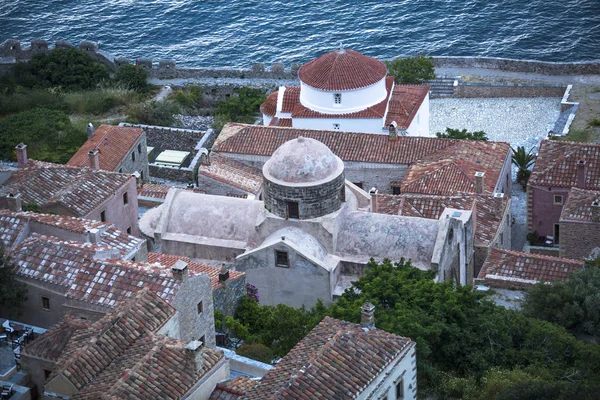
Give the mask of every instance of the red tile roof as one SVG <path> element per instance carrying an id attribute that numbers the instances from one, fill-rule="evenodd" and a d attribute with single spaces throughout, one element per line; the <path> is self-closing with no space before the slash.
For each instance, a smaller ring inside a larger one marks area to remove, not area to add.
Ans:
<path id="1" fill-rule="evenodd" d="M 241 399 L 245 396 L 246 392 L 253 388 L 258 384 L 258 380 L 242 376 L 222 382 L 221 382 L 216 386 L 209 399 L 210 400 L 234 400 Z"/>
<path id="2" fill-rule="evenodd" d="M 269 126 L 271 126 L 288 127 L 292 127 L 292 119 L 290 118 L 278 118 L 276 117 L 271 120 Z"/>
<path id="3" fill-rule="evenodd" d="M 594 222 L 600 222 L 600 191 L 579 189 L 574 187 L 570 192 L 561 214 L 560 221 Z"/>
<path id="4" fill-rule="evenodd" d="M 398 129 L 408 129 L 424 100 L 429 92 L 430 87 L 425 85 L 395 85 L 389 102 L 387 115 L 384 127 L 388 127 L 394 120 L 397 124 Z"/>
<path id="5" fill-rule="evenodd" d="M 84 217 L 97 208 L 132 179 L 136 179 L 132 175 L 99 170 L 47 163 L 40 163 L 31 159 L 26 167 L 18 169 L 0 188 L 0 196 L 5 196 L 11 193 L 20 193 L 23 203 L 35 203 L 42 208 L 52 204 L 59 204 L 77 216 Z"/>
<path id="6" fill-rule="evenodd" d="M 176 262 L 180 260 L 188 264 L 189 273 L 193 276 L 201 273 L 208 275 L 211 279 L 213 290 L 217 289 L 222 285 L 219 281 L 219 274 L 222 269 L 215 267 L 191 261 L 189 258 L 180 256 L 157 253 L 148 253 L 148 264 L 160 264 L 156 266 L 155 272 L 165 274 L 165 273 L 170 274 L 170 269 Z M 229 270 L 229 279 L 234 280 L 245 276 L 244 272 Z"/>
<path id="7" fill-rule="evenodd" d="M 137 189 L 138 197 L 146 197 L 160 199 L 165 200 L 168 193 L 171 188 L 175 188 L 175 186 L 156 184 L 145 183 Z M 187 188 L 177 187 L 177 189 L 181 189 L 191 191 L 195 193 L 205 193 L 205 191 L 197 188 Z"/>
<path id="8" fill-rule="evenodd" d="M 282 104 L 282 108 L 281 112 L 288 113 L 292 113 L 294 108 L 300 101 L 300 86 L 289 86 L 285 88 Z"/>
<path id="9" fill-rule="evenodd" d="M 550 140 L 543 140 L 540 145 L 540 149 L 531 174 L 528 184 L 534 186 L 571 187 L 577 186 L 577 164 L 579 160 L 585 160 L 585 171 L 584 188 L 591 190 L 600 190 L 600 144 L 566 142 L 562 142 Z"/>
<path id="10" fill-rule="evenodd" d="M 345 49 L 347 50 L 337 50 L 323 55 L 318 58 L 303 65 L 298 72 L 299 79 L 304 83 L 314 88 L 329 91 L 336 91 L 351 90 L 373 85 L 385 77 L 387 72 L 387 68 L 384 63 L 376 59 L 368 57 L 353 50 Z"/>
<path id="11" fill-rule="evenodd" d="M 275 91 L 268 95 L 267 99 L 261 104 L 260 109 L 261 113 L 273 117 L 276 115 L 277 109 L 277 105 L 278 91 Z"/>
<path id="12" fill-rule="evenodd" d="M 21 354 L 54 361 L 58 360 L 74 333 L 79 330 L 89 328 L 92 321 L 80 319 L 67 315 L 57 324 L 51 327 L 43 334 L 39 336 L 32 342 L 26 345 Z"/>
<path id="13" fill-rule="evenodd" d="M 73 166 L 90 167 L 88 152 L 95 150 L 99 151 L 99 165 L 101 170 L 116 171 L 123 161 L 129 154 L 143 134 L 143 130 L 139 127 L 123 126 L 115 126 L 102 124 L 96 129 L 93 137 L 89 138 L 72 157 L 67 164 Z"/>
<path id="14" fill-rule="evenodd" d="M 215 152 L 210 156 L 210 165 L 201 165 L 198 172 L 200 174 L 253 194 L 258 193 L 263 183 L 262 173 L 259 168 L 251 167 L 231 158 L 219 154 Z"/>
<path id="15" fill-rule="evenodd" d="M 566 279 L 569 273 L 581 269 L 584 265 L 584 261 L 553 257 L 538 254 L 526 253 L 495 248 L 492 248 L 479 274 L 478 278 L 484 284 L 493 287 L 498 287 L 512 289 L 520 289 L 529 287 L 541 281 L 551 282 L 552 281 L 562 281 Z"/>
<path id="16" fill-rule="evenodd" d="M 370 384 L 378 377 L 382 370 L 397 359 L 405 357 L 416 344 L 410 340 L 378 329 L 364 330 L 359 325 L 326 317 L 282 359 L 282 360 L 261 379 L 257 386 L 247 392 L 246 399 L 250 400 L 281 399 L 337 399 L 351 398 Z"/>

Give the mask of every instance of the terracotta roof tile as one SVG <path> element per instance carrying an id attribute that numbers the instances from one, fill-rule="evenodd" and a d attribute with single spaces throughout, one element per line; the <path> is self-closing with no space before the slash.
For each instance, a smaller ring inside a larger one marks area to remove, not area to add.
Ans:
<path id="1" fill-rule="evenodd" d="M 99 165 L 101 170 L 115 171 L 128 155 L 143 134 L 142 129 L 138 127 L 124 126 L 114 126 L 102 124 L 96 129 L 93 137 L 89 138 L 72 157 L 67 164 L 73 166 L 90 167 L 88 152 L 95 150 L 99 151 Z"/>
<path id="2" fill-rule="evenodd" d="M 32 342 L 26 345 L 21 354 L 54 361 L 58 360 L 69 341 L 75 332 L 81 329 L 86 329 L 91 325 L 91 321 L 81 319 L 77 319 L 67 315 L 57 324 L 51 327 L 43 334 L 39 336 Z"/>
<path id="3" fill-rule="evenodd" d="M 560 221 L 600 222 L 600 191 L 585 190 L 573 187 L 570 192 L 561 214 Z"/>
<path id="4" fill-rule="evenodd" d="M 305 64 L 299 69 L 298 74 L 300 80 L 313 88 L 330 91 L 356 89 L 372 85 L 384 78 L 387 72 L 387 68 L 384 63 L 376 59 L 368 57 L 353 50 L 346 49 L 344 50 L 335 50 Z"/>
<path id="5" fill-rule="evenodd" d="M 139 187 L 137 191 L 138 197 L 146 197 L 160 199 L 166 199 L 169 190 L 175 186 L 156 184 L 145 183 Z M 205 193 L 205 191 L 197 188 L 185 188 L 177 187 L 177 189 L 182 189 L 191 191 L 195 193 Z"/>
<path id="6" fill-rule="evenodd" d="M 553 257 L 538 254 L 526 253 L 495 248 L 492 248 L 486 260 L 483 265 L 478 277 L 484 284 L 492 287 L 496 287 L 520 289 L 529 287 L 541 281 L 551 282 L 552 281 L 562 281 L 566 279 L 569 273 L 581 269 L 584 265 L 584 261 Z"/>
<path id="7" fill-rule="evenodd" d="M 278 118 L 276 117 L 271 120 L 269 126 L 271 126 L 288 127 L 292 127 L 292 119 L 290 118 Z"/>
<path id="8" fill-rule="evenodd" d="M 408 129 L 424 100 L 429 92 L 430 87 L 425 85 L 395 85 L 389 102 L 386 120 L 384 126 L 387 127 L 394 121 L 396 122 L 399 129 Z"/>
<path id="9" fill-rule="evenodd" d="M 261 113 L 273 117 L 276 115 L 277 109 L 277 105 L 278 91 L 275 91 L 268 95 L 266 100 L 261 104 L 260 109 Z"/>
<path id="10" fill-rule="evenodd" d="M 359 325 L 326 317 L 314 329 L 291 350 L 282 360 L 261 379 L 257 386 L 247 392 L 246 399 L 250 400 L 277 399 L 334 399 L 351 398 L 372 382 L 378 376 L 380 371 L 399 357 L 405 357 L 416 344 L 410 340 L 378 329 L 364 330 Z"/>
<path id="11" fill-rule="evenodd" d="M 577 186 L 577 164 L 580 159 L 585 161 L 584 188 L 591 190 L 600 190 L 600 144 L 566 142 L 562 142 L 550 140 L 543 140 L 540 145 L 540 149 L 531 174 L 528 184 L 536 186 L 571 187 Z"/>
<path id="12" fill-rule="evenodd" d="M 221 182 L 225 183 L 252 194 L 258 193 L 263 183 L 262 174 L 261 170 L 257 168 L 245 165 L 240 162 L 224 156 L 217 153 L 213 153 L 210 158 L 210 165 L 201 165 L 199 169 L 199 174 L 203 175 Z"/>
<path id="13" fill-rule="evenodd" d="M 282 104 L 281 112 L 287 113 L 291 113 L 296 105 L 300 102 L 299 97 L 300 99 L 300 86 L 290 86 L 285 88 Z"/>
<path id="14" fill-rule="evenodd" d="M 257 379 L 253 379 L 243 376 L 221 382 L 217 385 L 210 396 L 209 400 L 234 400 L 241 399 L 245 396 L 246 392 L 253 388 L 257 385 L 258 381 Z"/>

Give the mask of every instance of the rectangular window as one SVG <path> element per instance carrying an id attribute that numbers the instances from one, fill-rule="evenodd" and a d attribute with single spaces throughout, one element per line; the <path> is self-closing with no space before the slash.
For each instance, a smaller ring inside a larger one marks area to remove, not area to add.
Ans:
<path id="1" fill-rule="evenodd" d="M 333 125 L 333 129 L 336 130 L 340 130 L 340 124 L 338 123 L 334 123 Z"/>
<path id="2" fill-rule="evenodd" d="M 132 229 L 131 226 L 127 228 L 127 234 L 131 234 Z"/>
<path id="3" fill-rule="evenodd" d="M 41 299 L 42 304 L 42 308 L 45 310 L 49 310 L 50 308 L 50 299 L 47 297 L 42 296 Z"/>
<path id="4" fill-rule="evenodd" d="M 138 147 L 138 153 L 141 154 L 142 149 L 141 144 L 142 143 L 138 144 L 137 149 Z"/>
<path id="5" fill-rule="evenodd" d="M 337 105 L 341 105 L 342 101 L 342 94 L 340 93 L 335 93 L 334 96 L 334 104 Z"/>
<path id="6" fill-rule="evenodd" d="M 392 194 L 395 195 L 399 195 L 401 194 L 400 187 L 398 186 L 392 186 Z"/>
<path id="7" fill-rule="evenodd" d="M 287 206 L 288 218 L 293 218 L 298 219 L 299 217 L 299 207 L 297 202 L 287 202 Z"/>
<path id="8" fill-rule="evenodd" d="M 144 180 L 144 172 L 142 171 L 140 171 L 140 178 L 143 183 Z"/>
<path id="9" fill-rule="evenodd" d="M 101 222 L 106 222 L 106 218 L 105 211 L 102 211 L 100 214 L 100 218 Z"/>
<path id="10" fill-rule="evenodd" d="M 288 254 L 287 252 L 283 251 L 276 250 L 276 266 L 279 267 L 289 268 L 289 259 Z"/>
<path id="11" fill-rule="evenodd" d="M 132 159 L 132 161 L 135 161 L 135 152 L 133 152 L 131 153 Z"/>
<path id="12" fill-rule="evenodd" d="M 554 224 L 554 244 L 556 245 L 560 244 L 560 225 L 558 224 Z"/>
<path id="13" fill-rule="evenodd" d="M 402 378 L 397 384 L 396 382 L 396 399 L 399 400 L 404 399 L 404 382 Z"/>
<path id="14" fill-rule="evenodd" d="M 503 246 L 504 242 L 503 237 L 503 233 L 500 233 L 500 246 Z"/>
<path id="15" fill-rule="evenodd" d="M 562 205 L 563 203 L 563 196 L 561 195 L 554 195 L 554 204 L 557 205 Z"/>
<path id="16" fill-rule="evenodd" d="M 123 194 L 123 204 L 126 205 L 128 204 L 128 193 L 126 192 L 124 193 Z"/>
<path id="17" fill-rule="evenodd" d="M 201 300 L 197 305 L 197 310 L 198 314 L 201 314 L 203 311 L 203 303 Z"/>

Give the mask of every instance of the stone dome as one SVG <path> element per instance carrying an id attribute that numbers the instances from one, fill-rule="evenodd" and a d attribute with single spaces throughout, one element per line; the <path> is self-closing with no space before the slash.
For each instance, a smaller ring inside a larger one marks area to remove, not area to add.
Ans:
<path id="1" fill-rule="evenodd" d="M 358 89 L 372 85 L 380 81 L 386 77 L 387 71 L 385 64 L 378 60 L 364 55 L 356 51 L 345 49 L 340 49 L 323 55 L 318 58 L 303 65 L 298 72 L 299 79 L 304 83 L 314 88 L 327 91 L 341 91 Z"/>
<path id="2" fill-rule="evenodd" d="M 343 162 L 324 144 L 314 139 L 299 137 L 285 143 L 278 148 L 272 156 L 265 164 L 263 168 L 263 173 L 268 180 L 276 180 L 284 183 L 299 184 L 312 184 L 330 180 L 340 175 L 343 171 Z"/>

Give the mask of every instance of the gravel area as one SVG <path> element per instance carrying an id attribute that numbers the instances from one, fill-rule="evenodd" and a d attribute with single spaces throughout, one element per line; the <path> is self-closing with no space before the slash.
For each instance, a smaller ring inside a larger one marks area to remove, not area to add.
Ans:
<path id="1" fill-rule="evenodd" d="M 178 114 L 174 115 L 175 120 L 184 128 L 189 129 L 205 131 L 211 128 L 211 126 L 214 120 L 213 116 L 189 116 Z"/>

